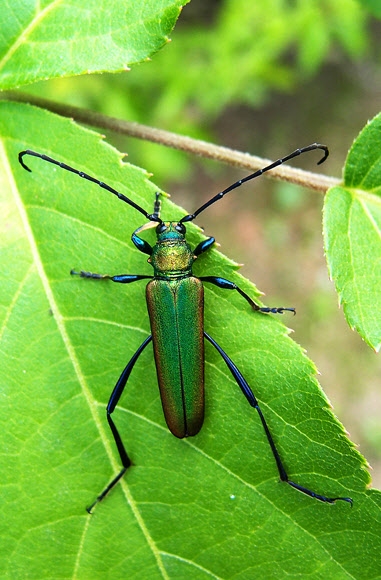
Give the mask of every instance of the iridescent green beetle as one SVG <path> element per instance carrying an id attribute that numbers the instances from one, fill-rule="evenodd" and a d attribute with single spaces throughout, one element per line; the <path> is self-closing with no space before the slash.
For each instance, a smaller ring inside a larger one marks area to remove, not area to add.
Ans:
<path id="1" fill-rule="evenodd" d="M 124 369 L 115 386 L 107 406 L 107 418 L 119 453 L 123 468 L 87 509 L 90 513 L 96 503 L 102 500 L 123 476 L 131 462 L 115 424 L 111 416 L 122 394 L 135 363 L 146 346 L 152 341 L 162 404 L 166 422 L 171 432 L 179 438 L 197 435 L 202 426 L 204 417 L 204 337 L 212 344 L 223 358 L 228 368 L 250 405 L 257 410 L 277 466 L 280 480 L 312 498 L 331 504 L 340 499 L 352 504 L 352 499 L 347 497 L 328 497 L 314 492 L 289 479 L 259 404 L 243 375 L 225 352 L 204 329 L 204 296 L 203 283 L 210 283 L 227 290 L 236 290 L 255 310 L 268 313 L 282 313 L 287 310 L 295 312 L 293 308 L 278 308 L 260 307 L 245 292 L 232 282 L 221 277 L 209 276 L 197 278 L 192 273 L 193 261 L 213 245 L 215 240 L 211 237 L 201 242 L 192 250 L 186 240 L 186 222 L 191 222 L 202 212 L 232 190 L 295 157 L 303 153 L 317 149 L 324 150 L 324 156 L 317 164 L 324 162 L 329 154 L 326 146 L 315 143 L 290 154 L 238 181 L 213 197 L 193 213 L 187 215 L 175 222 L 163 222 L 160 216 L 160 201 L 157 193 L 153 211 L 151 215 L 130 199 L 99 180 L 45 155 L 29 150 L 19 152 L 19 160 L 24 169 L 31 171 L 22 159 L 26 155 L 34 156 L 58 166 L 94 183 L 115 195 L 144 215 L 149 222 L 132 233 L 132 241 L 138 250 L 150 256 L 148 260 L 154 270 L 154 276 L 125 274 L 112 276 L 83 271 L 70 273 L 86 278 L 105 279 L 126 284 L 145 279 L 151 279 L 146 288 L 146 298 L 152 333 L 142 343 Z M 157 241 L 153 247 L 138 235 L 141 231 L 156 227 Z"/>

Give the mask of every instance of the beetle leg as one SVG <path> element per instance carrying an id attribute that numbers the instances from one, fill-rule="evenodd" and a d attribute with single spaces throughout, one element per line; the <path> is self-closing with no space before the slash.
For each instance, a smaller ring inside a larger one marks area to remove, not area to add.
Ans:
<path id="1" fill-rule="evenodd" d="M 139 280 L 146 279 L 152 279 L 154 276 L 142 275 L 133 275 L 129 274 L 115 275 L 113 276 L 105 274 L 100 274 L 84 271 L 77 272 L 71 269 L 70 275 L 78 275 L 83 278 L 102 279 L 109 279 L 114 282 L 123 283 L 131 283 Z"/>
<path id="2" fill-rule="evenodd" d="M 198 244 L 192 253 L 196 256 L 198 256 L 204 252 L 210 249 L 210 248 L 215 242 L 215 238 L 211 237 L 209 237 Z"/>
<path id="3" fill-rule="evenodd" d="M 234 290 L 238 291 L 241 296 L 247 301 L 254 310 L 267 313 L 279 313 L 281 314 L 285 311 L 292 311 L 295 315 L 295 308 L 285 307 L 261 307 L 252 300 L 250 296 L 246 293 L 234 283 L 224 278 L 212 276 L 207 276 L 203 277 L 199 277 L 201 281 L 211 283 L 221 288 L 230 290 Z"/>
<path id="4" fill-rule="evenodd" d="M 122 477 L 131 463 L 130 459 L 125 448 L 120 435 L 111 416 L 123 392 L 129 377 L 136 362 L 142 352 L 152 339 L 151 334 L 140 346 L 126 366 L 119 378 L 114 388 L 109 400 L 106 411 L 107 415 L 107 419 L 115 441 L 123 467 L 119 473 L 108 485 L 96 499 L 86 510 L 90 513 L 95 505 L 103 499 Z"/>
<path id="5" fill-rule="evenodd" d="M 137 230 L 132 234 L 131 239 L 134 244 L 138 250 L 150 256 L 152 255 L 153 248 L 152 247 L 147 241 L 139 237 L 136 233 L 144 228 L 144 226 L 143 226 Z M 147 229 L 154 226 L 156 222 L 149 222 L 149 224 L 145 224 Z"/>
<path id="6" fill-rule="evenodd" d="M 333 504 L 335 501 L 340 500 L 353 504 L 353 499 L 346 497 L 335 497 L 333 498 L 318 494 L 290 480 L 285 469 L 266 421 L 256 398 L 247 382 L 237 367 L 220 346 L 204 331 L 205 337 L 216 349 L 223 358 L 233 377 L 251 406 L 257 410 L 277 466 L 281 481 L 287 484 L 310 497 L 314 498 L 326 503 Z"/>

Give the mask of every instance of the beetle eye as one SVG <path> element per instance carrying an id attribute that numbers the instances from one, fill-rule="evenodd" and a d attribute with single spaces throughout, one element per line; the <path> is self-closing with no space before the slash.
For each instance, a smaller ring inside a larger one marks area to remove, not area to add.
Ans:
<path id="1" fill-rule="evenodd" d="M 185 235 L 186 231 L 186 230 L 185 226 L 181 223 L 178 223 L 175 228 L 176 230 L 177 231 L 182 234 Z"/>
<path id="2" fill-rule="evenodd" d="M 167 226 L 162 221 L 156 228 L 156 233 L 159 234 L 160 234 L 166 231 L 167 230 Z"/>

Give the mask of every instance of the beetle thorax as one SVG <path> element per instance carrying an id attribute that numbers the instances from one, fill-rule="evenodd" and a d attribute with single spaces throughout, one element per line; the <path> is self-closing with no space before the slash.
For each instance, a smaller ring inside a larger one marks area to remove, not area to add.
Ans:
<path id="1" fill-rule="evenodd" d="M 163 222 L 161 225 L 161 231 L 157 231 L 157 241 L 153 249 L 152 255 L 149 260 L 154 269 L 155 277 L 177 278 L 192 274 L 192 265 L 195 258 L 191 248 L 185 238 L 185 227 L 181 225 L 182 232 L 179 228 L 178 222 Z"/>

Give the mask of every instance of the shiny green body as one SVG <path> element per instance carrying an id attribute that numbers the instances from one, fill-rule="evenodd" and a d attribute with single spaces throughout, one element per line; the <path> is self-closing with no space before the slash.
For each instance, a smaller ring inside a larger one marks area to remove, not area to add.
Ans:
<path id="1" fill-rule="evenodd" d="M 165 419 L 170 430 L 175 436 L 181 438 L 197 434 L 202 427 L 204 415 L 204 336 L 203 331 L 204 295 L 202 282 L 192 275 L 192 267 L 195 257 L 184 236 L 175 229 L 176 223 L 165 223 L 167 229 L 159 235 L 149 260 L 154 269 L 154 279 L 147 284 L 146 293 L 158 380 Z"/>

